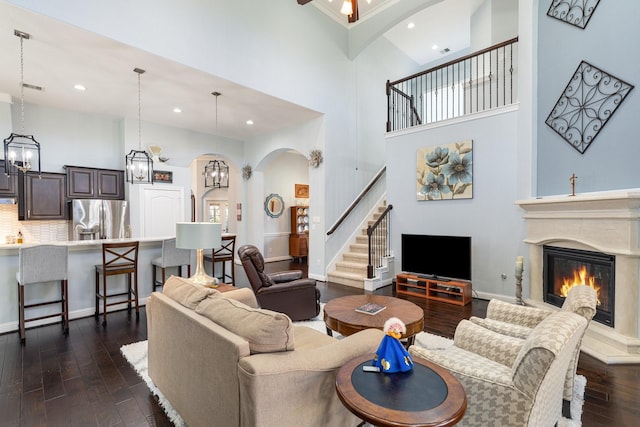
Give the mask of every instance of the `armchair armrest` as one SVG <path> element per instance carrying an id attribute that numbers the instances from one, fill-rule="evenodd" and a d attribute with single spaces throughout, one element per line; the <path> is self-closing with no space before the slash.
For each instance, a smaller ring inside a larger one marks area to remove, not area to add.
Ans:
<path id="1" fill-rule="evenodd" d="M 467 320 L 462 320 L 457 326 L 454 337 L 454 345 L 459 348 L 463 349 L 511 368 L 523 345 L 523 340 L 492 331 Z"/>
<path id="2" fill-rule="evenodd" d="M 270 294 L 285 292 L 294 292 L 299 290 L 303 290 L 316 287 L 316 281 L 312 279 L 305 278 L 286 282 L 276 282 L 275 284 L 268 287 L 264 287 L 260 288 L 257 292 L 261 297 Z"/>
<path id="3" fill-rule="evenodd" d="M 294 321 L 301 320 L 305 320 L 316 316 L 320 310 L 320 293 L 316 286 L 314 279 L 300 279 L 289 282 L 277 283 L 271 286 L 260 288 L 256 293 L 257 299 L 261 307 L 275 311 L 285 313 Z"/>
<path id="4" fill-rule="evenodd" d="M 303 274 L 301 270 L 287 270 L 289 271 L 284 271 L 273 273 L 268 273 L 267 276 L 275 283 L 287 282 L 295 280 L 302 278 Z"/>
<path id="5" fill-rule="evenodd" d="M 409 346 L 409 352 L 413 357 L 422 358 L 443 367 L 456 374 L 459 380 L 463 376 L 477 379 L 482 381 L 486 381 L 506 387 L 512 387 L 512 368 L 453 345 L 445 350 L 431 350 L 415 345 Z"/>
<path id="6" fill-rule="evenodd" d="M 553 311 L 534 307 L 522 306 L 495 299 L 493 299 L 488 303 L 486 319 L 490 319 L 497 320 L 530 328 L 533 328 L 544 319 L 550 315 Z"/>
<path id="7" fill-rule="evenodd" d="M 516 324 L 506 322 L 487 318 L 481 318 L 473 316 L 468 319 L 473 323 L 495 332 L 517 338 L 524 339 L 532 332 L 532 328 L 527 327 Z"/>

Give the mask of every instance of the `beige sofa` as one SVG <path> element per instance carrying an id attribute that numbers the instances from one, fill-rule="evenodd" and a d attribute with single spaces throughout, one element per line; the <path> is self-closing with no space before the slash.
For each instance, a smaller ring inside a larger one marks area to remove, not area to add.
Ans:
<path id="1" fill-rule="evenodd" d="M 342 405 L 335 391 L 336 370 L 349 360 L 366 353 L 374 353 L 383 336 L 382 331 L 372 329 L 338 340 L 305 326 L 294 326 L 286 315 L 258 308 L 252 290 L 245 288 L 223 293 L 192 285 L 181 278 L 173 276 L 165 283 L 162 293 L 154 292 L 147 301 L 149 376 L 190 427 L 268 426 L 340 426 L 357 425 L 359 420 Z"/>

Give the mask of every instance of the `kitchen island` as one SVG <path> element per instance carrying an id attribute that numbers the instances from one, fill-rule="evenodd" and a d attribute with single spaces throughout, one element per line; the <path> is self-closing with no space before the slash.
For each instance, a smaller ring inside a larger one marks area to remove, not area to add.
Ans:
<path id="1" fill-rule="evenodd" d="M 162 240 L 170 237 L 160 238 L 116 239 L 45 242 L 37 244 L 65 245 L 69 247 L 68 268 L 68 297 L 70 319 L 93 316 L 95 309 L 95 265 L 102 263 L 102 243 L 132 241 L 139 240 L 138 269 L 138 283 L 139 301 L 142 306 L 153 290 L 151 259 L 161 256 Z M 16 276 L 18 269 L 18 253 L 21 246 L 34 246 L 34 242 L 23 244 L 0 244 L 0 333 L 18 331 L 18 290 Z M 34 302 L 38 295 L 52 299 L 59 294 L 59 287 L 49 285 L 36 284 L 25 287 L 26 300 Z M 123 276 L 109 278 L 110 289 L 125 289 L 127 279 Z M 52 323 L 60 320 L 59 318 L 43 319 L 40 324 Z M 54 308 L 41 307 L 42 313 L 53 312 Z M 31 322 L 27 327 L 34 327 L 39 322 Z"/>

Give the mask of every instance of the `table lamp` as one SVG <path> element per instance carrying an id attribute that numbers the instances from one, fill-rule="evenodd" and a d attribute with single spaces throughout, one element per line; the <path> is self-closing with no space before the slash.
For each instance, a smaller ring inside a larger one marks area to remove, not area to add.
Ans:
<path id="1" fill-rule="evenodd" d="M 212 248 L 221 246 L 221 224 L 208 222 L 181 222 L 176 224 L 176 247 L 183 249 L 196 249 L 196 261 L 197 261 L 195 273 L 188 279 L 191 283 L 203 286 L 217 287 L 218 283 L 217 279 L 208 275 L 204 268 L 203 254 L 204 248 Z"/>

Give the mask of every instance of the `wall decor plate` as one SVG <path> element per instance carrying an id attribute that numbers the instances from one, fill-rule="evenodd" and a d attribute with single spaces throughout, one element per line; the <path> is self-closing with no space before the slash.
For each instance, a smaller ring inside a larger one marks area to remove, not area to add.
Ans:
<path id="1" fill-rule="evenodd" d="M 473 143 L 471 139 L 459 142 L 441 145 L 417 150 L 416 177 L 416 194 L 417 200 L 435 200 L 468 199 L 473 198 Z"/>
<path id="2" fill-rule="evenodd" d="M 576 150 L 583 154 L 593 142 L 602 129 L 622 103 L 625 98 L 634 86 L 582 60 L 545 122 L 551 128 Z"/>
<path id="3" fill-rule="evenodd" d="M 583 29 L 586 27 L 589 21 L 600 1 L 601 0 L 553 0 L 548 10 L 547 14 L 548 16 Z"/>

